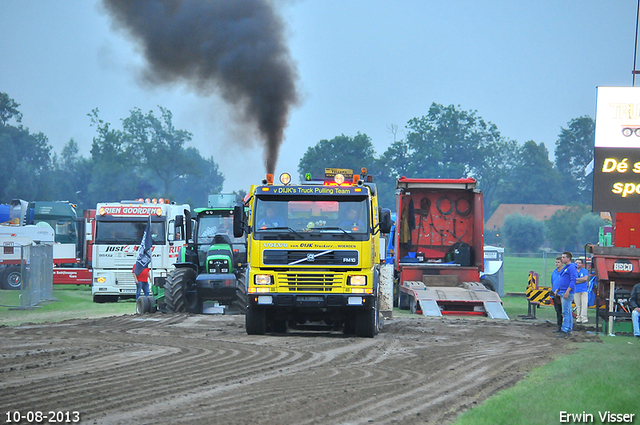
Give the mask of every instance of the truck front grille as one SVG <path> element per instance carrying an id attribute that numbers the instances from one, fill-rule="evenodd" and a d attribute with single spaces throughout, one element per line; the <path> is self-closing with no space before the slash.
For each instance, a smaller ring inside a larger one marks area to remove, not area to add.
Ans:
<path id="1" fill-rule="evenodd" d="M 320 273 L 305 273 L 289 272 L 277 275 L 277 280 L 280 287 L 291 292 L 305 292 L 309 291 L 330 292 L 340 290 L 345 277 L 342 273 L 332 273 L 328 274 Z"/>
<path id="2" fill-rule="evenodd" d="M 340 266 L 353 267 L 359 265 L 359 252 L 355 250 L 264 250 L 263 255 L 263 264 L 273 266 L 302 266 L 306 267 L 317 266 Z"/>
<path id="3" fill-rule="evenodd" d="M 132 271 L 128 271 L 126 272 L 116 272 L 114 273 L 114 277 L 118 285 L 135 285 L 136 281 L 135 276 Z"/>

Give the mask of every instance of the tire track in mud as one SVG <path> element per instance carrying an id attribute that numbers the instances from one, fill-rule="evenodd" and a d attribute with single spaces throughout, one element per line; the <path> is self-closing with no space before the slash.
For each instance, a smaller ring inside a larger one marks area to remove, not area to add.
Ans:
<path id="1" fill-rule="evenodd" d="M 548 360 L 563 347 L 545 328 L 515 323 L 501 324 L 495 322 L 408 319 L 391 321 L 375 339 L 352 338 L 329 332 L 292 333 L 284 336 L 246 336 L 243 316 L 158 315 L 152 316 L 127 316 L 0 329 L 0 406 L 7 410 L 76 410 L 81 412 L 84 423 L 106 424 L 131 423 L 266 423 L 295 424 L 328 423 L 361 424 L 371 421 L 383 423 L 445 423 L 502 388 L 510 386 L 522 378 L 528 367 Z"/>
<path id="2" fill-rule="evenodd" d="M 121 343 L 125 339 L 125 344 L 132 344 L 124 349 L 129 358 L 121 359 L 117 363 L 103 359 L 87 362 L 76 366 L 77 372 L 75 377 L 83 372 L 87 373 L 100 363 L 104 362 L 112 364 L 107 369 L 92 373 L 91 381 L 97 384 L 92 392 L 101 395 L 109 388 L 122 388 L 123 381 L 136 375 L 145 376 L 145 389 L 136 389 L 136 399 L 144 400 L 146 396 L 169 396 L 176 392 L 188 391 L 193 386 L 191 381 L 176 382 L 164 392 L 161 388 L 162 382 L 168 379 L 160 373 L 163 367 L 180 376 L 197 376 L 203 369 L 209 371 L 223 381 L 225 373 L 234 377 L 242 376 L 242 368 L 250 368 L 253 363 L 263 364 L 280 363 L 292 354 L 280 350 L 274 351 L 268 356 L 257 357 L 257 353 L 253 351 L 226 348 L 211 350 L 199 347 L 177 348 L 180 344 L 175 346 L 171 356 L 154 358 L 152 362 L 141 362 L 136 356 L 140 349 L 145 350 L 144 344 L 139 343 L 140 336 L 123 334 L 117 330 L 115 340 Z M 9 397 L 3 399 L 3 403 L 19 409 L 19 399 L 37 399 L 41 405 L 48 405 L 55 400 L 56 394 L 42 394 L 51 390 L 50 382 L 39 376 L 35 376 L 36 383 L 29 385 L 28 389 L 20 392 L 14 387 L 2 388 L 11 394 L 18 394 L 15 400 Z M 88 384 L 86 375 L 83 379 L 65 379 L 65 397 L 69 400 L 86 398 Z M 120 391 L 110 395 L 109 400 L 112 405 L 117 406 L 131 403 L 131 391 Z M 93 401 L 75 402 L 74 409 L 92 414 Z M 99 329 L 100 339 L 109 341 L 109 330 Z M 85 340 L 92 338 L 92 330 L 83 329 L 80 333 Z M 196 345 L 211 345 L 210 340 Z M 154 348 L 149 346 L 148 351 L 153 352 Z M 247 364 L 239 365 L 240 361 Z M 215 370 L 222 369 L 222 373 Z"/>

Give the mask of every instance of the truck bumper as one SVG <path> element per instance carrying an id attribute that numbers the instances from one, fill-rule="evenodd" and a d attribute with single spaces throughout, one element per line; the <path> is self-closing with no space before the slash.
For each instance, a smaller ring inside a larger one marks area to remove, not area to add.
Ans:
<path id="1" fill-rule="evenodd" d="M 284 294 L 278 293 L 265 293 L 263 294 L 251 294 L 248 298 L 248 302 L 251 307 L 300 310 L 309 309 L 369 309 L 374 307 L 374 296 L 361 294 L 329 294 L 307 293 Z"/>

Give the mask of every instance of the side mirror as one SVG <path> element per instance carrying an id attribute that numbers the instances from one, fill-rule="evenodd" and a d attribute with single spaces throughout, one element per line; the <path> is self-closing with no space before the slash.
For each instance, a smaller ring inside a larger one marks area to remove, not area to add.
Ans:
<path id="1" fill-rule="evenodd" d="M 192 237 L 192 223 L 191 214 L 190 210 L 185 209 L 184 212 L 184 223 L 183 223 L 185 227 L 184 238 L 187 242 L 187 244 Z"/>
<path id="2" fill-rule="evenodd" d="M 183 216 L 181 215 L 177 215 L 175 218 L 175 227 L 179 227 L 183 226 Z"/>
<path id="3" fill-rule="evenodd" d="M 380 228 L 380 232 L 386 234 L 390 233 L 392 225 L 391 216 L 391 211 L 388 209 L 384 208 L 380 208 L 379 211 Z"/>
<path id="4" fill-rule="evenodd" d="M 233 229 L 234 237 L 238 238 L 244 236 L 244 232 L 246 217 L 243 203 L 238 203 L 234 206 L 233 219 Z"/>

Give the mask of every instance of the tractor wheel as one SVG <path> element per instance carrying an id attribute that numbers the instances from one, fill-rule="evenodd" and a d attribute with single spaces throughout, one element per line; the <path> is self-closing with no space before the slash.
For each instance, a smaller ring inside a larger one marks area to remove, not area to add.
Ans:
<path id="1" fill-rule="evenodd" d="M 185 312 L 202 312 L 202 300 L 199 300 L 196 291 L 195 278 L 196 280 L 196 271 L 190 268 L 179 268 L 171 271 L 167 277 L 165 284 L 165 302 L 167 311 L 172 313 Z"/>
<path id="2" fill-rule="evenodd" d="M 22 282 L 22 277 L 20 267 L 13 265 L 5 268 L 0 275 L 0 285 L 2 289 L 13 290 L 19 290 L 21 286 Z"/>
<path id="3" fill-rule="evenodd" d="M 145 314 L 149 312 L 149 301 L 147 297 L 143 296 L 140 296 L 136 301 L 136 314 L 140 315 Z"/>
<path id="4" fill-rule="evenodd" d="M 157 307 L 155 297 L 150 295 L 151 296 L 146 297 L 149 301 L 149 313 L 152 314 L 157 312 Z"/>
<path id="5" fill-rule="evenodd" d="M 246 331 L 248 335 L 264 335 L 266 332 L 266 313 L 264 309 L 261 309 L 249 307 L 246 311 L 245 321 L 246 325 Z"/>

